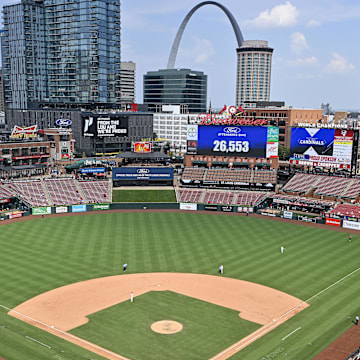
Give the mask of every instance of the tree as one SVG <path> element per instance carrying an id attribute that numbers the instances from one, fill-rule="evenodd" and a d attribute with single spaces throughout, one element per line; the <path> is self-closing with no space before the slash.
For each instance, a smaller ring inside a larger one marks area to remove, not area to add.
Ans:
<path id="1" fill-rule="evenodd" d="M 278 152 L 279 160 L 289 160 L 290 154 L 290 149 L 283 146 L 284 145 L 279 144 Z"/>

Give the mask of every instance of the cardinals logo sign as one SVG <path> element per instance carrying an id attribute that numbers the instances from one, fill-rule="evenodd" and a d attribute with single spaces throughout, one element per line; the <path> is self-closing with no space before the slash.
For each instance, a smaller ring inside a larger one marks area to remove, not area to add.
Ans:
<path id="1" fill-rule="evenodd" d="M 19 139 L 36 138 L 37 136 L 37 125 L 35 125 L 27 127 L 20 127 L 16 125 L 15 125 L 12 131 L 10 138 L 15 139 Z"/>

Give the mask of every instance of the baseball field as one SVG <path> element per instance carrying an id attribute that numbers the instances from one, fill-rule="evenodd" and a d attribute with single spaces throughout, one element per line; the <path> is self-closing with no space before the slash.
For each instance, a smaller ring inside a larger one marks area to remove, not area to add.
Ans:
<path id="1" fill-rule="evenodd" d="M 0 225 L 0 356 L 8 360 L 28 360 L 129 359 L 133 360 L 204 359 L 222 359 L 222 352 L 248 337 L 253 338 L 242 343 L 242 350 L 234 354 L 231 359 L 251 360 L 286 359 L 308 360 L 313 358 L 335 339 L 352 325 L 352 319 L 359 313 L 360 279 L 360 265 L 358 259 L 360 248 L 360 237 L 354 235 L 350 243 L 346 233 L 263 218 L 211 214 L 143 211 L 42 218 Z M 217 271 L 220 264 L 224 264 L 224 275 L 219 275 Z M 102 356 L 88 349 L 105 350 Z M 129 269 L 124 274 L 122 266 L 126 262 Z M 134 303 L 129 302 L 131 290 L 134 294 Z M 284 255 L 280 253 L 280 245 L 285 247 Z M 157 322 L 162 322 L 158 330 L 154 329 Z M 266 325 L 269 331 L 259 333 Z"/>

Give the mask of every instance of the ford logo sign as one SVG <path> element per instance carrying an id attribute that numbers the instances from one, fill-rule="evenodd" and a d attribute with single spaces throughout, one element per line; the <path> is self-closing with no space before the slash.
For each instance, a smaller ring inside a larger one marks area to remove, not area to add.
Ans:
<path id="1" fill-rule="evenodd" d="M 225 129 L 224 127 L 224 132 L 228 134 L 232 134 L 230 133 L 236 134 L 241 132 L 241 128 L 235 127 L 226 127 Z"/>
<path id="2" fill-rule="evenodd" d="M 72 123 L 73 122 L 69 119 L 57 119 L 55 122 L 56 125 L 62 127 L 66 127 L 71 125 Z"/>
<path id="3" fill-rule="evenodd" d="M 138 169 L 137 172 L 139 174 L 147 174 L 151 171 L 148 169 Z"/>

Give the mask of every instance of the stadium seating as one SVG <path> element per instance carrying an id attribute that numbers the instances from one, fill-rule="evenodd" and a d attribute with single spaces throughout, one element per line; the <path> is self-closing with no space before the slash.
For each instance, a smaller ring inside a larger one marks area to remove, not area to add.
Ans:
<path id="1" fill-rule="evenodd" d="M 77 185 L 76 179 L 68 178 L 60 178 L 58 179 L 46 179 L 45 182 L 46 187 L 51 200 L 54 205 L 71 204 L 78 204 L 86 202 L 84 198 L 80 192 L 80 188 Z"/>
<path id="2" fill-rule="evenodd" d="M 243 191 L 245 192 L 239 192 L 238 195 L 236 203 L 238 205 L 242 205 L 246 206 L 247 205 L 251 205 L 251 206 L 255 205 L 261 200 L 267 196 L 269 194 L 264 193 L 254 192 L 247 192 Z"/>
<path id="3" fill-rule="evenodd" d="M 326 206 L 333 206 L 334 202 L 326 200 L 322 200 L 309 197 L 303 197 L 294 195 L 280 194 L 275 194 L 271 196 L 271 198 L 279 200 L 279 204 L 282 199 L 284 204 L 288 203 L 296 205 L 306 204 L 310 204 Z"/>
<path id="4" fill-rule="evenodd" d="M 360 218 L 360 206 L 351 204 L 339 204 L 333 209 L 329 212 L 330 215 L 343 216 L 347 216 Z"/>
<path id="5" fill-rule="evenodd" d="M 106 181 L 93 181 L 85 182 L 87 181 L 81 182 L 81 181 L 78 183 L 85 197 L 86 201 L 86 202 L 93 203 L 100 203 L 107 202 L 111 201 L 111 196 L 109 187 L 109 183 L 106 179 Z"/>
<path id="6" fill-rule="evenodd" d="M 356 200 L 360 194 L 360 180 L 356 179 L 345 189 L 346 190 L 342 193 L 341 197 L 345 199 L 352 199 Z"/>
<path id="7" fill-rule="evenodd" d="M 200 190 L 186 189 L 178 189 L 178 202 L 188 202 L 210 204 L 235 205 L 255 205 L 261 200 L 268 196 L 268 193 L 261 192 L 239 191 L 224 191 L 204 189 Z"/>
<path id="8" fill-rule="evenodd" d="M 256 183 L 267 183 L 276 184 L 277 182 L 277 172 L 273 170 L 255 170 L 254 173 L 254 177 L 253 182 Z"/>
<path id="9" fill-rule="evenodd" d="M 319 180 L 320 176 L 316 175 L 298 173 L 300 174 L 295 174 L 290 180 L 283 188 L 282 190 L 285 192 L 292 192 L 301 194 L 305 194 L 309 192 L 312 188 Z"/>
<path id="10" fill-rule="evenodd" d="M 14 192 L 10 191 L 10 189 L 4 185 L 0 185 L 0 199 L 2 198 L 6 198 L 14 196 Z"/>
<path id="11" fill-rule="evenodd" d="M 225 191 L 206 191 L 205 194 L 203 202 L 205 203 L 212 204 L 232 204 L 233 202 L 234 194 L 233 192 Z"/>
<path id="12" fill-rule="evenodd" d="M 182 180 L 197 180 L 202 181 L 204 177 L 206 169 L 204 168 L 196 168 L 188 167 L 186 168 L 185 168 L 183 173 L 182 176 Z"/>
<path id="13" fill-rule="evenodd" d="M 41 180 L 34 180 L 32 181 L 17 181 L 7 184 L 7 186 L 10 190 L 14 192 L 21 198 L 28 203 L 33 206 L 46 206 L 50 205 L 50 202 L 46 195 L 45 189 Z"/>
<path id="14" fill-rule="evenodd" d="M 336 197 L 340 196 L 344 189 L 349 183 L 352 179 L 336 177 L 319 176 L 319 181 L 318 181 L 316 186 L 314 187 L 316 188 L 314 194 L 317 195 L 322 195 Z"/>
<path id="15" fill-rule="evenodd" d="M 203 194 L 203 190 L 197 190 L 183 189 L 179 189 L 178 194 L 179 196 L 178 201 L 181 202 L 186 202 L 197 203 L 199 202 L 201 197 Z"/>
<path id="16" fill-rule="evenodd" d="M 251 170 L 247 169 L 242 170 L 238 169 L 234 170 L 228 169 L 209 169 L 206 174 L 205 181 L 221 181 L 226 182 L 226 181 L 230 182 L 249 183 L 250 183 L 251 175 Z"/>

